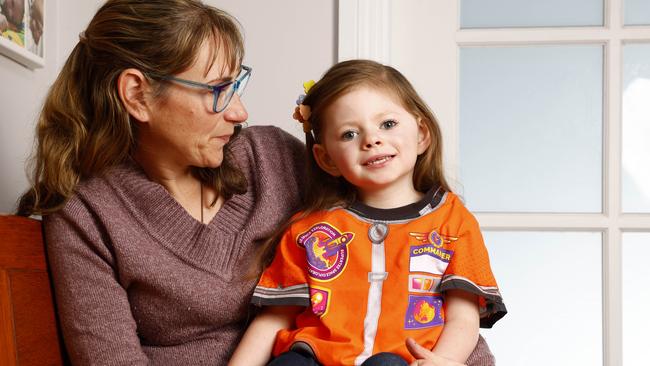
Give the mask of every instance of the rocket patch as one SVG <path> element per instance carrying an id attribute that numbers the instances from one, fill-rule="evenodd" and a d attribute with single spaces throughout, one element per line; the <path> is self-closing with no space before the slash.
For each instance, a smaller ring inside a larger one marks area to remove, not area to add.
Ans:
<path id="1" fill-rule="evenodd" d="M 343 271 L 348 261 L 348 246 L 354 237 L 354 233 L 350 232 L 342 233 L 330 224 L 322 222 L 313 226 L 308 230 L 298 235 L 296 242 L 306 250 L 308 272 L 311 278 L 318 281 L 331 281 L 340 275 Z"/>

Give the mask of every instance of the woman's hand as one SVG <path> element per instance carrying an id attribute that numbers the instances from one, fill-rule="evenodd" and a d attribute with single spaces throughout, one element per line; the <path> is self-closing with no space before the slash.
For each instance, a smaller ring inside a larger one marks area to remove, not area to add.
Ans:
<path id="1" fill-rule="evenodd" d="M 466 365 L 445 358 L 437 355 L 431 351 L 425 348 L 418 344 L 415 340 L 411 338 L 407 338 L 406 342 L 406 346 L 412 356 L 416 359 L 410 366 L 464 366 Z"/>

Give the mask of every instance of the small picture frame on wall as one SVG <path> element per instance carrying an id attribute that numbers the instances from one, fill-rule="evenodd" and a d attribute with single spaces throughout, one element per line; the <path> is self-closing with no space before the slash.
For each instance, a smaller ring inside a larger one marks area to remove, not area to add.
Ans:
<path id="1" fill-rule="evenodd" d="M 40 68 L 44 66 L 45 54 L 45 39 L 44 35 L 45 25 L 45 0 L 0 0 L 0 54 L 12 59 L 21 64 L 31 69 Z"/>

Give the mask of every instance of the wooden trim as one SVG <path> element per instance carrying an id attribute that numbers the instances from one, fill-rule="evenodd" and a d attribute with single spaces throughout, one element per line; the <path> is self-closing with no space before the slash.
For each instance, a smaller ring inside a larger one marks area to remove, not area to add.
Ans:
<path id="1" fill-rule="evenodd" d="M 46 270 L 45 251 L 42 237 L 41 222 L 37 220 L 15 216 L 0 216 L 0 244 L 0 267 L 4 268 L 21 269 L 29 269 Z"/>
<path id="2" fill-rule="evenodd" d="M 0 342 L 3 346 L 0 355 L 0 364 L 3 365 L 12 366 L 17 365 L 15 330 L 13 319 L 13 311 L 11 298 L 10 283 L 8 274 L 6 270 L 0 268 Z"/>
<path id="3" fill-rule="evenodd" d="M 62 346 L 62 340 L 58 331 L 52 288 L 48 271 L 41 221 L 15 216 L 0 216 L 0 350 L 0 365 L 59 365 L 64 364 L 65 353 Z"/>

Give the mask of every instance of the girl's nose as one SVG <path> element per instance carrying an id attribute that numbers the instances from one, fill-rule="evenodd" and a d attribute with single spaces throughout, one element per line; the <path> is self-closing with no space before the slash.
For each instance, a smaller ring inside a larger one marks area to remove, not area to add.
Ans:
<path id="1" fill-rule="evenodd" d="M 364 146 L 367 150 L 368 149 L 378 146 L 381 146 L 382 144 L 381 140 L 378 137 L 374 136 L 369 136 L 364 142 Z"/>

